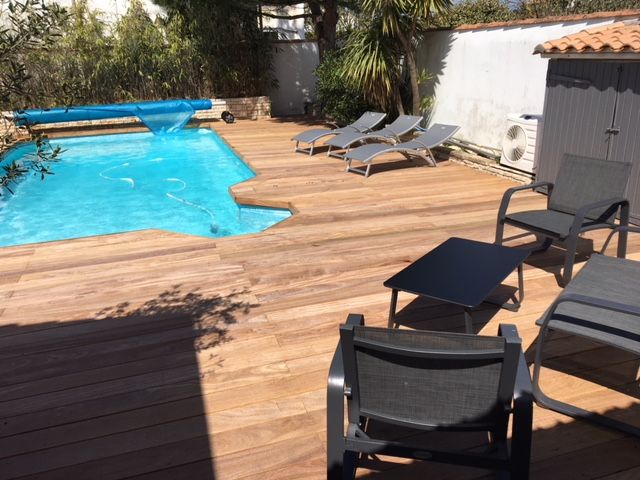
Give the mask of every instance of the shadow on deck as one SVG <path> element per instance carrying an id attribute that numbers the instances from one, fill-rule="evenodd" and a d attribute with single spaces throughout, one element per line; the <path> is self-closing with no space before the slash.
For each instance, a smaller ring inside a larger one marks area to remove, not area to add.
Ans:
<path id="1" fill-rule="evenodd" d="M 248 312 L 252 306 L 242 299 L 243 291 L 226 296 L 206 295 L 196 291 L 183 292 L 178 284 L 137 308 L 125 303 L 103 309 L 90 318 L 73 321 L 40 323 L 26 326 L 6 325 L 0 328 L 1 371 L 0 390 L 0 478 L 94 479 L 123 478 L 183 478 L 214 479 L 213 450 L 203 399 L 202 378 L 204 369 L 213 370 L 221 360 L 214 356 L 206 357 L 202 352 L 230 340 L 228 326 L 236 322 L 236 314 Z"/>

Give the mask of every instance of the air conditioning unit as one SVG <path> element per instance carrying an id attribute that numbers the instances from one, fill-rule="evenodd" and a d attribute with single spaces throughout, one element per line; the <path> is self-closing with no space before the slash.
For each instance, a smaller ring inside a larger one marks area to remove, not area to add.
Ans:
<path id="1" fill-rule="evenodd" d="M 500 163 L 516 169 L 533 174 L 536 154 L 536 141 L 540 135 L 542 130 L 542 115 L 524 114 L 509 114 L 507 117 L 507 127 L 502 144 L 502 152 Z"/>

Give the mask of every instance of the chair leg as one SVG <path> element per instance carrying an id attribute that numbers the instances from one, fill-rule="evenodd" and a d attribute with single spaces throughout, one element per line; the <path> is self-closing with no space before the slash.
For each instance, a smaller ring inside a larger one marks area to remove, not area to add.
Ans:
<path id="1" fill-rule="evenodd" d="M 570 281 L 572 277 L 572 273 L 574 264 L 577 247 L 578 237 L 577 233 L 569 236 L 566 242 L 566 254 L 561 281 L 561 286 L 566 286 Z"/>
<path id="2" fill-rule="evenodd" d="M 495 244 L 498 245 L 502 245 L 503 241 L 504 229 L 504 221 L 503 219 L 499 219 L 497 223 L 496 229 L 495 240 Z"/>
<path id="3" fill-rule="evenodd" d="M 539 335 L 536 346 L 536 351 L 533 368 L 533 376 L 532 380 L 533 388 L 533 394 L 536 404 L 544 408 L 558 412 L 574 418 L 584 420 L 640 438 L 640 428 L 616 420 L 575 406 L 552 398 L 545 394 L 540 386 L 540 375 L 544 340 L 548 329 L 542 328 Z"/>
<path id="4" fill-rule="evenodd" d="M 539 246 L 533 249 L 531 253 L 539 253 L 544 252 L 549 249 L 552 244 L 553 240 L 551 237 L 543 237 L 544 239 L 539 245 Z"/>
<path id="5" fill-rule="evenodd" d="M 618 236 L 617 256 L 620 258 L 626 258 L 627 240 L 628 234 L 627 230 L 623 228 L 619 231 Z M 629 223 L 629 218 L 630 212 L 629 205 L 627 204 L 621 208 L 620 221 L 620 225 L 628 227 Z"/>

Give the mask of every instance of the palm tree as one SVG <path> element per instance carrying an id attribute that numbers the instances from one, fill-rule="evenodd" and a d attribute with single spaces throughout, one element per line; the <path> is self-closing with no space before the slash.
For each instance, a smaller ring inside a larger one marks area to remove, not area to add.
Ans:
<path id="1" fill-rule="evenodd" d="M 381 18 L 377 17 L 366 26 L 351 33 L 344 49 L 339 75 L 357 91 L 362 92 L 369 103 L 377 105 L 384 110 L 396 110 L 403 114 L 402 102 L 399 89 L 402 70 L 398 59 L 401 53 L 392 38 L 382 34 Z"/>
<path id="2" fill-rule="evenodd" d="M 410 79 L 412 96 L 412 113 L 417 114 L 420 110 L 419 73 L 416 60 L 416 46 L 419 39 L 419 34 L 425 30 L 431 15 L 445 12 L 451 6 L 451 0 L 363 0 L 362 9 L 374 17 L 380 19 L 383 34 L 397 41 L 399 49 L 403 53 Z"/>

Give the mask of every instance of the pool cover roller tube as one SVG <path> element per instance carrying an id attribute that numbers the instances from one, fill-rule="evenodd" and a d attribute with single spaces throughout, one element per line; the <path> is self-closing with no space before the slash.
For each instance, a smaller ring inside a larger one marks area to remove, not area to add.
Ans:
<path id="1" fill-rule="evenodd" d="M 212 101 L 208 99 L 200 99 L 196 100 L 174 100 L 154 101 L 120 104 L 59 107 L 48 109 L 34 109 L 15 111 L 14 115 L 17 125 L 30 125 L 106 119 L 136 116 L 140 118 L 146 114 L 170 114 L 176 112 L 184 111 L 185 104 L 194 110 L 207 110 L 212 108 Z"/>

